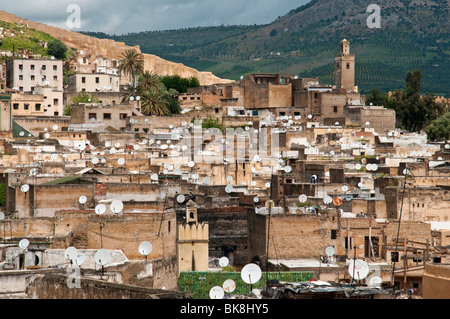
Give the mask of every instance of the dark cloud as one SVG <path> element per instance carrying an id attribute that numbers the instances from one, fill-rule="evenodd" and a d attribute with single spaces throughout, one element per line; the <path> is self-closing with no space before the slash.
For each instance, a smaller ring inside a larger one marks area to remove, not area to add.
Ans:
<path id="1" fill-rule="evenodd" d="M 228 0 L 224 1 L 212 0 L 152 0 L 148 1 L 138 0 L 89 0 L 22 0 L 20 1 L 11 1 L 1 6 L 3 10 L 37 22 L 41 22 L 68 29 L 66 22 L 71 13 L 67 11 L 68 6 L 72 4 L 78 5 L 81 11 L 81 29 L 73 30 L 97 31 L 115 34 L 144 31 L 166 30 L 202 26 L 235 25 L 266 24 L 311 0 Z"/>

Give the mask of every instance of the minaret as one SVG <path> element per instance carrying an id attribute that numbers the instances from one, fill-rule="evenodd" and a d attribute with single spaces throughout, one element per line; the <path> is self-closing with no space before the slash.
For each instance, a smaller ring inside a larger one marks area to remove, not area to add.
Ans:
<path id="1" fill-rule="evenodd" d="M 348 91 L 353 91 L 355 87 L 355 55 L 350 54 L 350 42 L 345 39 L 340 42 L 340 53 L 335 58 L 335 80 L 336 90 L 344 89 Z"/>

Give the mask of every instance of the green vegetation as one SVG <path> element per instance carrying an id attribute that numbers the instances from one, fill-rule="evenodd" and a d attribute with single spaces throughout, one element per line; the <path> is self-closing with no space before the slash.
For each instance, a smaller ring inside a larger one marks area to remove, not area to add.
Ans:
<path id="1" fill-rule="evenodd" d="M 188 78 L 183 78 L 178 75 L 175 75 L 171 76 L 165 76 L 161 77 L 161 81 L 165 86 L 168 89 L 173 89 L 177 91 L 179 93 L 187 93 L 188 89 L 190 88 L 199 87 L 200 85 L 199 81 L 198 79 L 194 77 Z"/>
<path id="2" fill-rule="evenodd" d="M 64 109 L 64 116 L 70 116 L 71 114 L 71 105 L 83 104 L 92 103 L 101 103 L 101 101 L 100 100 L 96 98 L 94 94 L 81 93 L 71 99 L 71 103 L 67 105 Z"/>
<path id="3" fill-rule="evenodd" d="M 5 207 L 6 205 L 6 189 L 5 184 L 1 183 L 0 186 L 0 207 Z"/>
<path id="4" fill-rule="evenodd" d="M 442 116 L 431 122 L 425 129 L 426 134 L 428 135 L 428 139 L 434 141 L 440 141 L 449 140 L 450 138 L 450 112 L 447 112 Z"/>
<path id="5" fill-rule="evenodd" d="M 66 58 L 66 54 L 68 50 L 67 46 L 64 43 L 57 39 L 48 42 L 48 44 L 47 51 L 50 56 L 54 56 L 56 59 L 60 59 L 64 60 Z"/>

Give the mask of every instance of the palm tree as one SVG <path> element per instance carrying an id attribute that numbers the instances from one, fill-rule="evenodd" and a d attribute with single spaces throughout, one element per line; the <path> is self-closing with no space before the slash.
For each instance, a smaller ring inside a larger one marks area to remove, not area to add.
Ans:
<path id="1" fill-rule="evenodd" d="M 121 74 L 130 75 L 132 79 L 133 83 L 133 93 L 136 88 L 136 76 L 144 72 L 144 60 L 142 54 L 133 49 L 129 49 L 122 53 L 122 57 L 119 61 L 119 65 L 118 69 Z"/>
<path id="2" fill-rule="evenodd" d="M 148 71 L 146 71 L 140 75 L 138 81 L 137 87 L 137 91 L 140 94 L 152 88 L 157 88 L 162 84 L 161 81 L 160 77 L 155 73 Z"/>
<path id="3" fill-rule="evenodd" d="M 170 114 L 169 109 L 168 111 L 169 101 L 167 98 L 167 91 L 163 90 L 160 88 L 151 88 L 144 92 L 141 97 L 141 111 L 145 116 L 154 115 L 166 115 Z"/>

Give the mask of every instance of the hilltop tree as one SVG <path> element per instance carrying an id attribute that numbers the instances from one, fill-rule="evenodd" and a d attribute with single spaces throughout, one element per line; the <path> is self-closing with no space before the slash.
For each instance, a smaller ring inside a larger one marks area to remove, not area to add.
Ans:
<path id="1" fill-rule="evenodd" d="M 432 141 L 446 140 L 450 140 L 450 112 L 447 112 L 446 114 L 438 118 L 430 123 L 425 129 L 426 134 L 428 135 L 428 139 Z"/>
<path id="2" fill-rule="evenodd" d="M 64 43 L 57 39 L 48 42 L 47 49 L 47 53 L 52 56 L 53 56 L 57 59 L 65 59 L 66 57 L 66 53 L 68 49 L 66 45 Z"/>
<path id="3" fill-rule="evenodd" d="M 124 74 L 130 76 L 133 83 L 133 91 L 136 87 L 136 77 L 144 72 L 144 60 L 142 54 L 133 49 L 129 49 L 122 53 L 122 57 L 119 61 L 119 65 L 118 69 L 120 74 Z"/>

